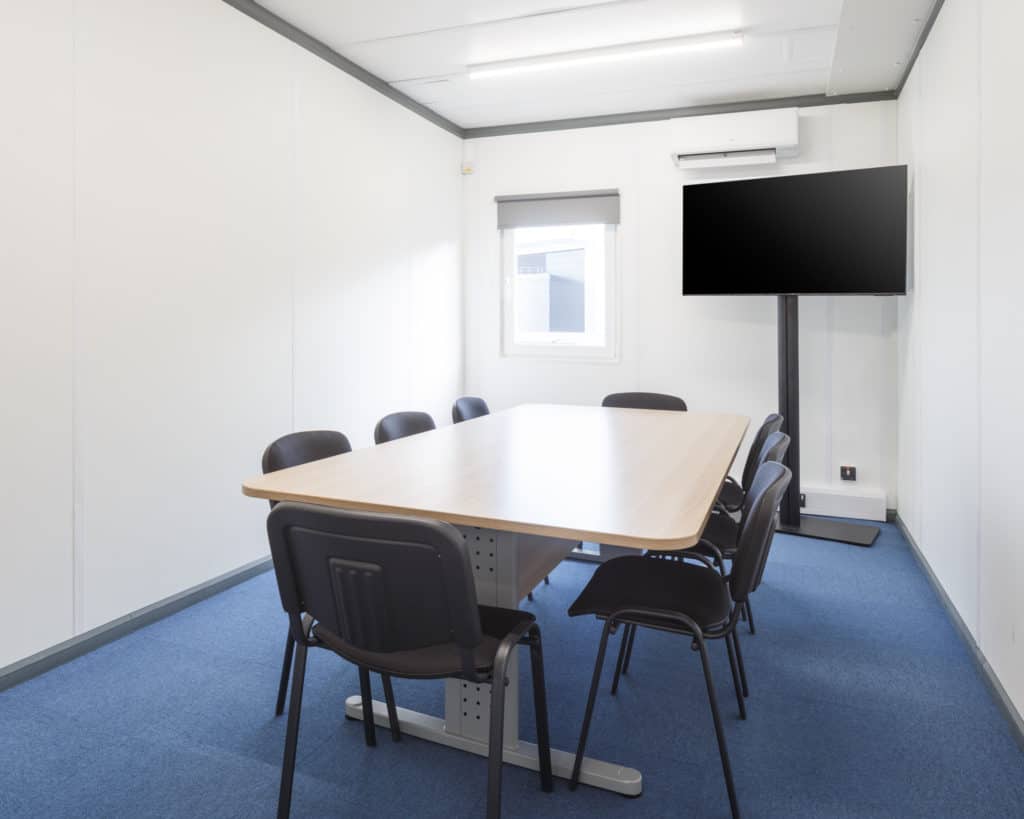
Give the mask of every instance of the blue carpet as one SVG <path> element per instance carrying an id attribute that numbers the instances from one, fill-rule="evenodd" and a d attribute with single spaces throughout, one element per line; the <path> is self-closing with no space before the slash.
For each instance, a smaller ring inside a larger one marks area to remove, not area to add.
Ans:
<path id="1" fill-rule="evenodd" d="M 723 644 L 710 647 L 744 817 L 1024 817 L 1024 755 L 904 539 L 888 524 L 872 549 L 783 536 L 777 537 L 764 583 L 753 599 L 759 632 L 742 640 L 750 681 L 749 720 L 739 722 Z M 273 817 L 285 724 L 272 716 L 285 626 L 272 575 L 267 573 L 0 695 L 0 817 Z M 729 813 L 698 658 L 681 638 L 642 631 L 637 640 L 633 666 L 615 699 L 602 686 L 588 753 L 641 769 L 645 794 L 636 800 L 584 787 L 572 794 L 560 779 L 553 795 L 539 792 L 535 774 L 506 766 L 504 804 L 506 817 L 728 817 Z M 343 698 L 359 689 L 354 668 L 324 651 L 310 654 L 293 809 L 293 816 L 463 817 L 484 815 L 485 761 L 413 738 L 395 746 L 383 731 L 376 750 L 363 746 L 361 724 L 343 719 Z M 574 749 L 600 626 L 590 618 L 568 619 L 564 612 L 593 569 L 588 564 L 564 563 L 526 606 L 535 611 L 544 631 L 553 745 Z M 440 715 L 443 697 L 440 683 L 395 681 L 399 705 Z M 533 738 L 525 660 L 522 734 Z"/>

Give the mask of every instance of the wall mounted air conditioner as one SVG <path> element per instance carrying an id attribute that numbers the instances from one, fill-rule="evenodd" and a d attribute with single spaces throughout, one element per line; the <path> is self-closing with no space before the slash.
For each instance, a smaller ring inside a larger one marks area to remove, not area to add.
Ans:
<path id="1" fill-rule="evenodd" d="M 799 115 L 797 107 L 672 119 L 672 157 L 678 169 L 690 169 L 773 163 L 779 158 L 796 156 L 799 151 Z"/>

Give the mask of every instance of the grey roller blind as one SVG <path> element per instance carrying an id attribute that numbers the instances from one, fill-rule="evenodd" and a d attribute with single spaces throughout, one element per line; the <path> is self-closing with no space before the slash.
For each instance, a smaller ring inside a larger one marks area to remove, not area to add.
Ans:
<path id="1" fill-rule="evenodd" d="M 617 190 L 600 190 L 596 191 L 570 192 L 496 197 L 499 229 L 578 224 L 618 224 L 620 219 L 619 194 Z"/>

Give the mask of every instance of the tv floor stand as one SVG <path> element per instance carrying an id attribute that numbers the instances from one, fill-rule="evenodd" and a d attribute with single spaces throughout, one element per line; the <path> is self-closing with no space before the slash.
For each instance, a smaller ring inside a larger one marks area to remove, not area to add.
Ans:
<path id="1" fill-rule="evenodd" d="M 793 475 L 790 485 L 782 501 L 778 531 L 795 535 L 849 543 L 860 546 L 872 546 L 880 531 L 878 527 L 830 519 L 804 516 L 801 512 L 799 397 L 799 326 L 798 297 L 794 295 L 778 295 L 778 365 L 779 411 L 784 417 L 783 431 L 790 435 L 791 443 L 785 460 Z"/>

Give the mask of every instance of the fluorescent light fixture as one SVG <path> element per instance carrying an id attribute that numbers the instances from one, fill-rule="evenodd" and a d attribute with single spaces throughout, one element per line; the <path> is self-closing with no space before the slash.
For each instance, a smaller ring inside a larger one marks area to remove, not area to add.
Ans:
<path id="1" fill-rule="evenodd" d="M 742 46 L 744 35 L 734 32 L 646 41 L 628 44 L 473 65 L 468 67 L 469 79 L 480 79 L 561 69 L 671 55 L 682 53 L 714 50 Z"/>

